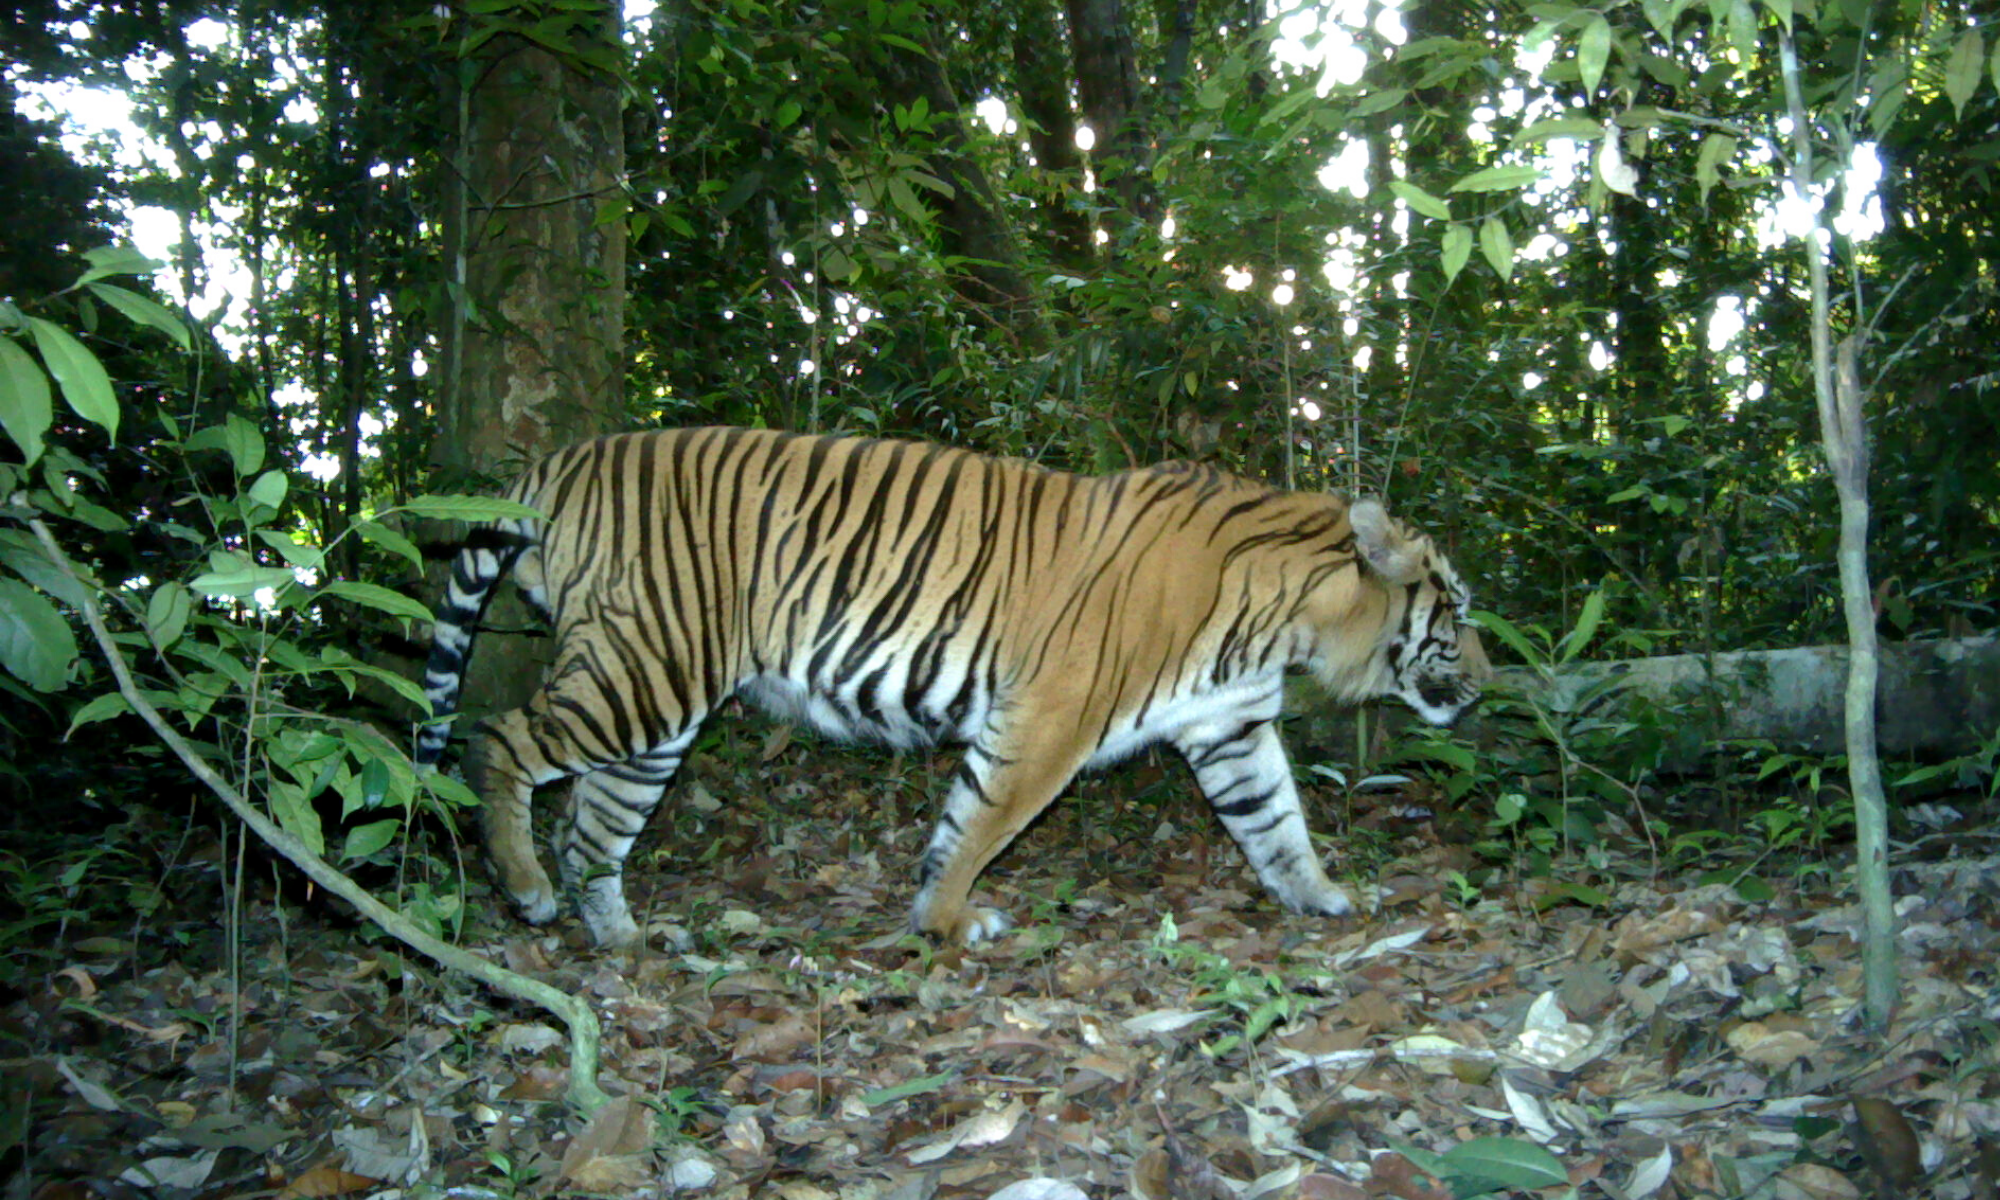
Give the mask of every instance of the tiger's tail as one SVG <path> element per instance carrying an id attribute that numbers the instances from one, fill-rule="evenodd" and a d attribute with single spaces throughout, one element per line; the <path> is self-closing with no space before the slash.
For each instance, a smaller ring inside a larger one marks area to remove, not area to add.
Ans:
<path id="1" fill-rule="evenodd" d="M 425 694 L 431 705 L 432 722 L 423 727 L 416 740 L 414 762 L 420 769 L 437 763 L 449 739 L 451 715 L 455 714 L 478 623 L 497 586 L 520 557 L 538 541 L 531 524 L 525 521 L 504 521 L 476 528 L 468 535 L 453 563 L 446 594 L 435 616 L 431 645 L 424 677 Z"/>

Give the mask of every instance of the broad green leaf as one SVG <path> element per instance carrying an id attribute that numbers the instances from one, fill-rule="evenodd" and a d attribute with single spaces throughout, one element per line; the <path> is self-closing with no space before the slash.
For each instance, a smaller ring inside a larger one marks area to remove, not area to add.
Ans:
<path id="1" fill-rule="evenodd" d="M 45 365 L 58 382 L 66 400 L 77 415 L 106 430 L 115 439 L 119 420 L 118 406 L 105 370 L 94 354 L 58 325 L 44 319 L 31 317 L 29 323 Z"/>
<path id="2" fill-rule="evenodd" d="M 327 585 L 322 594 L 331 594 L 396 616 L 426 621 L 432 620 L 432 615 L 426 606 L 393 590 L 374 584 L 350 581 L 337 581 Z"/>
<path id="3" fill-rule="evenodd" d="M 1574 628 L 1566 638 L 1558 661 L 1566 663 L 1575 659 L 1595 636 L 1603 617 L 1606 602 L 1604 589 L 1600 588 L 1593 591 L 1585 600 Z"/>
<path id="4" fill-rule="evenodd" d="M 1733 155 L 1737 147 L 1737 139 L 1728 135 L 1712 133 L 1705 137 L 1697 157 L 1696 176 L 1700 188 L 1702 201 L 1705 207 L 1712 189 L 1720 180 L 1719 166 Z"/>
<path id="5" fill-rule="evenodd" d="M 365 541 L 392 553 L 401 555 L 420 571 L 423 567 L 423 560 L 421 552 L 414 543 L 395 530 L 378 522 L 364 519 L 355 523 L 353 531 Z"/>
<path id="6" fill-rule="evenodd" d="M 1503 281 L 1510 279 L 1514 258 L 1514 246 L 1511 236 L 1504 222 L 1497 217 L 1489 217 L 1482 223 L 1479 233 L 1480 248 L 1483 255 Z"/>
<path id="7" fill-rule="evenodd" d="M 1727 28 L 1729 39 L 1735 48 L 1739 62 L 1748 65 L 1756 60 L 1756 18 L 1749 0 L 1733 0 L 1728 9 Z"/>
<path id="8" fill-rule="evenodd" d="M 324 555 L 319 547 L 297 542 L 290 533 L 281 530 L 261 529 L 256 532 L 259 539 L 278 553 L 289 566 L 311 570 L 317 570 L 323 565 Z"/>
<path id="9" fill-rule="evenodd" d="M 1997 42 L 1992 56 L 1990 74 L 1996 91 L 2000 91 L 2000 42 Z"/>
<path id="10" fill-rule="evenodd" d="M 96 248 L 85 252 L 84 257 L 91 265 L 73 286 L 81 287 L 111 275 L 151 275 L 166 264 L 148 258 L 134 247 L 128 245 Z"/>
<path id="11" fill-rule="evenodd" d="M 781 130 L 786 129 L 797 122 L 803 111 L 802 106 L 795 100 L 787 99 L 780 104 L 775 113 L 775 124 Z"/>
<path id="12" fill-rule="evenodd" d="M 73 736 L 77 729 L 85 725 L 116 718 L 132 711 L 130 705 L 120 692 L 110 692 L 97 697 L 77 710 L 73 715 L 64 739 Z"/>
<path id="13" fill-rule="evenodd" d="M 1399 88 L 1378 89 L 1364 97 L 1353 106 L 1352 115 L 1358 117 L 1370 115 L 1390 109 L 1402 103 L 1408 95 L 1407 89 Z"/>
<path id="14" fill-rule="evenodd" d="M 39 364 L 9 336 L 0 336 L 0 424 L 22 452 L 24 465 L 32 465 L 40 458 L 44 447 L 43 438 L 52 423 L 52 399 L 46 376 Z"/>
<path id="15" fill-rule="evenodd" d="M 421 777 L 422 787 L 438 800 L 452 808 L 467 809 L 479 807 L 481 802 L 477 794 L 461 781 L 433 768 L 426 768 Z"/>
<path id="16" fill-rule="evenodd" d="M 0 563 L 36 587 L 65 604 L 81 608 L 87 591 L 60 569 L 33 535 L 26 530 L 0 528 Z"/>
<path id="17" fill-rule="evenodd" d="M 480 522 L 522 518 L 533 519 L 541 516 L 539 511 L 528 505 L 495 497 L 460 495 L 424 495 L 412 498 L 397 508 L 420 518 Z"/>
<path id="18" fill-rule="evenodd" d="M 1963 120 L 1965 105 L 1977 89 L 1985 62 L 1985 51 L 1982 32 L 1974 27 L 1962 34 L 1946 62 L 1944 84 L 1946 94 L 1953 104 L 1957 118 Z"/>
<path id="19" fill-rule="evenodd" d="M 288 492 L 288 478 L 282 470 L 271 470 L 265 472 L 256 479 L 246 491 L 249 498 L 259 504 L 274 510 L 280 509 Z"/>
<path id="20" fill-rule="evenodd" d="M 1425 216 L 1440 220 L 1450 220 L 1449 203 L 1432 195 L 1420 187 L 1403 180 L 1391 180 L 1389 186 L 1392 192 L 1417 212 Z"/>
<path id="21" fill-rule="evenodd" d="M 1293 88 L 1268 109 L 1259 119 L 1259 125 L 1273 125 L 1291 116 L 1306 104 L 1318 98 L 1317 90 L 1314 86 L 1304 85 Z"/>
<path id="22" fill-rule="evenodd" d="M 355 662 L 347 664 L 338 669 L 350 675 L 371 678 L 394 691 L 410 702 L 421 712 L 428 714 L 429 702 L 420 683 L 392 670 L 364 663 Z"/>
<path id="23" fill-rule="evenodd" d="M 70 668 L 78 656 L 74 633 L 50 600 L 18 580 L 0 577 L 0 666 L 35 691 L 56 692 L 65 686 Z"/>
<path id="24" fill-rule="evenodd" d="M 1600 13 L 1592 13 L 1586 20 L 1578 42 L 1577 58 L 1584 96 L 1595 95 L 1609 59 L 1611 46 L 1611 30 L 1608 22 Z"/>
<path id="25" fill-rule="evenodd" d="M 1459 223 L 1455 223 L 1446 227 L 1442 240 L 1442 267 L 1448 281 L 1455 279 L 1468 260 L 1472 249 L 1473 237 L 1469 226 Z"/>
<path id="26" fill-rule="evenodd" d="M 273 816 L 283 828 L 304 843 L 314 855 L 323 857 L 325 849 L 321 824 L 318 814 L 299 785 L 283 781 L 271 783 L 268 793 L 268 804 Z"/>
<path id="27" fill-rule="evenodd" d="M 1492 633 L 1505 645 L 1511 649 L 1527 664 L 1534 666 L 1542 665 L 1546 658 L 1545 653 L 1535 645 L 1512 623 L 1497 614 L 1480 609 L 1474 615 L 1480 629 Z"/>
<path id="28" fill-rule="evenodd" d="M 1682 10 L 1682 6 L 1671 0 L 1641 0 L 1641 8 L 1647 20 L 1663 40 L 1672 41 L 1672 30 Z"/>
<path id="29" fill-rule="evenodd" d="M 888 192 L 893 205 L 907 217 L 921 227 L 927 227 L 931 221 L 930 213 L 923 207 L 903 173 L 889 177 Z"/>
<path id="30" fill-rule="evenodd" d="M 88 288 L 91 293 L 118 310 L 135 323 L 160 330 L 173 338 L 183 351 L 191 349 L 191 336 L 187 327 L 175 314 L 157 302 L 122 287 L 100 283 L 89 283 Z"/>
<path id="31" fill-rule="evenodd" d="M 1568 1173 L 1549 1150 L 1526 1140 L 1501 1137 L 1480 1137 L 1457 1145 L 1441 1154 L 1442 1163 L 1451 1176 L 1487 1182 L 1510 1188 L 1532 1189 L 1568 1184 Z"/>
<path id="32" fill-rule="evenodd" d="M 1793 25 L 1793 0 L 1764 0 L 1765 5 L 1772 13 L 1787 32 L 1791 32 Z"/>
<path id="33" fill-rule="evenodd" d="M 1557 138 L 1568 138 L 1584 141 L 1594 140 L 1602 136 L 1604 132 L 1602 123 L 1586 117 L 1563 117 L 1538 121 L 1524 129 L 1514 137 L 1511 144 L 1515 146 L 1529 145 Z"/>
<path id="34" fill-rule="evenodd" d="M 163 651 L 169 648 L 182 636 L 192 611 L 192 596 L 188 589 L 176 582 L 169 581 L 156 588 L 149 600 L 145 620 L 148 633 L 156 647 Z"/>
<path id="35" fill-rule="evenodd" d="M 1487 168 L 1472 173 L 1459 180 L 1450 187 L 1449 192 L 1488 192 L 1520 189 L 1539 181 L 1545 173 L 1539 168 L 1527 165 L 1506 165 Z"/>
<path id="36" fill-rule="evenodd" d="M 402 821 L 395 817 L 362 825 L 347 833 L 341 859 L 348 862 L 369 857 L 394 841 L 402 826 Z"/>
<path id="37" fill-rule="evenodd" d="M 188 582 L 188 586 L 196 592 L 213 597 L 247 599 L 263 588 L 280 589 L 296 580 L 291 568 L 270 568 L 254 566 L 246 562 L 230 570 L 205 573 Z"/>
<path id="38" fill-rule="evenodd" d="M 265 446 L 263 436 L 257 425 L 242 415 L 231 413 L 223 425 L 222 444 L 229 455 L 238 478 L 247 477 L 260 471 L 265 457 Z"/>

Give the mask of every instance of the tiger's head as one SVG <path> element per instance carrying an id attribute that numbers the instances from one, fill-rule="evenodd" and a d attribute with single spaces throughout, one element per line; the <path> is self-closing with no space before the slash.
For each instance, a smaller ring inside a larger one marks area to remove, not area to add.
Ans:
<path id="1" fill-rule="evenodd" d="M 1492 672 L 1475 628 L 1468 623 L 1471 595 L 1450 564 L 1427 537 L 1413 532 L 1391 517 L 1377 500 L 1358 500 L 1348 509 L 1355 549 L 1366 570 L 1386 588 L 1387 606 L 1364 690 L 1369 695 L 1394 695 L 1432 725 L 1449 725 L 1478 701 L 1481 684 Z"/>

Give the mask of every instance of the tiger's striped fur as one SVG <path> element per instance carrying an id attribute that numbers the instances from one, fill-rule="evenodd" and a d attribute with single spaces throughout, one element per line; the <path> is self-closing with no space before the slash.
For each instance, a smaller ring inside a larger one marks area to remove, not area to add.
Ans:
<path id="1" fill-rule="evenodd" d="M 467 768 L 485 802 L 487 841 L 502 884 L 532 923 L 555 917 L 558 898 L 532 847 L 531 789 L 570 776 L 574 782 L 557 858 L 598 943 L 623 944 L 639 936 L 622 891 L 622 863 L 707 716 L 733 694 L 842 738 L 874 738 L 904 747 L 950 742 L 966 748 L 919 869 L 911 926 L 949 940 L 976 941 L 1006 929 L 1004 914 L 967 903 L 978 874 L 1078 772 L 1163 740 L 1176 746 L 1271 894 L 1294 911 L 1341 915 L 1353 905 L 1321 870 L 1275 726 L 1286 668 L 1307 667 L 1344 701 L 1398 695 L 1429 721 L 1447 723 L 1476 700 L 1486 661 L 1463 618 L 1470 598 L 1444 557 L 1373 502 L 1275 490 L 1205 467 L 1180 463 L 1092 478 L 935 445 L 713 427 L 616 435 L 564 449 L 533 465 L 508 492 L 548 519 L 500 521 L 475 531 L 458 556 L 435 628 L 425 687 L 439 717 L 455 710 L 477 618 L 507 569 L 553 622 L 557 653 L 544 687 L 523 707 L 481 721 Z M 436 761 L 448 726 L 432 724 L 419 736 L 418 761 Z"/>

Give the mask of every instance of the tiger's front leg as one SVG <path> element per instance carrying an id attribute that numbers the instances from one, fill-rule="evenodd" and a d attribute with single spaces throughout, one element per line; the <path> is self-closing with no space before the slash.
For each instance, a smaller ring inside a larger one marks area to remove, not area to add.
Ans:
<path id="1" fill-rule="evenodd" d="M 1302 913 L 1339 916 L 1355 910 L 1351 899 L 1328 879 L 1321 865 L 1302 812 L 1287 755 L 1271 720 L 1257 720 L 1245 723 L 1217 723 L 1191 727 L 1175 739 L 1209 801 L 1243 851 L 1268 891 L 1287 908 Z"/>
<path id="2" fill-rule="evenodd" d="M 980 873 L 1009 842 L 1054 800 L 1087 756 L 1066 737 L 1012 747 L 1006 756 L 977 744 L 967 749 L 919 869 L 920 889 L 911 910 L 910 925 L 915 932 L 932 934 L 946 943 L 969 944 L 997 937 L 1012 925 L 1007 915 L 998 909 L 969 905 L 969 891 Z"/>

